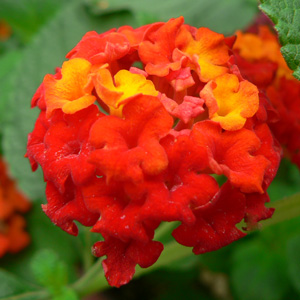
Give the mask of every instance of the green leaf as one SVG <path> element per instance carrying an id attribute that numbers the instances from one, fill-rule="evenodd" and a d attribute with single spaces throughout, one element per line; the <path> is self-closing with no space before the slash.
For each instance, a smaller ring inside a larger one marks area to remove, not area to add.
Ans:
<path id="1" fill-rule="evenodd" d="M 36 0 L 0 0 L 0 18 L 5 20 L 12 27 L 13 33 L 17 34 L 20 39 L 24 42 L 28 42 L 32 37 L 38 30 L 59 8 L 67 0 L 42 0 L 44 1 Z"/>
<path id="2" fill-rule="evenodd" d="M 95 14 L 103 14 L 123 10 L 128 10 L 136 14 L 141 23 L 159 21 L 166 21 L 171 18 L 179 17 L 181 15 L 185 17 L 185 22 L 191 25 L 198 27 L 204 26 L 216 31 L 226 34 L 232 34 L 235 30 L 245 28 L 253 19 L 257 11 L 257 5 L 256 1 L 246 0 L 229 0 L 225 1 L 215 0 L 200 0 L 196 1 L 192 0 L 167 0 L 163 1 L 159 0 L 144 1 L 138 0 L 125 1 L 121 0 L 89 0 L 90 5 Z"/>
<path id="3" fill-rule="evenodd" d="M 300 235 L 298 235 L 289 240 L 287 246 L 287 253 L 288 269 L 291 281 L 298 292 L 300 295 Z"/>
<path id="4" fill-rule="evenodd" d="M 0 297 L 1 299 L 5 297 L 11 296 L 30 291 L 32 290 L 32 287 L 29 287 L 27 283 L 10 273 L 4 270 L 0 270 Z"/>
<path id="5" fill-rule="evenodd" d="M 3 123 L 6 119 L 7 113 L 6 107 L 7 101 L 10 97 L 13 90 L 13 86 L 15 77 L 17 75 L 13 71 L 16 65 L 19 61 L 21 57 L 21 53 L 18 51 L 11 51 L 0 57 L 0 114 L 0 132 L 2 131 L 2 127 Z"/>
<path id="6" fill-rule="evenodd" d="M 53 250 L 48 249 L 44 249 L 36 253 L 32 260 L 31 264 L 31 268 L 37 282 L 48 289 L 50 292 L 53 300 L 79 300 L 76 294 L 71 288 L 67 287 L 68 281 L 69 283 L 67 266 L 58 256 Z"/>
<path id="7" fill-rule="evenodd" d="M 55 292 L 60 290 L 68 282 L 67 269 L 66 265 L 60 260 L 56 253 L 52 250 L 47 249 L 43 249 L 36 253 L 32 260 L 31 264 L 31 268 L 37 282 L 43 286 L 44 286 Z"/>
<path id="8" fill-rule="evenodd" d="M 249 300 L 255 300 L 259 299 L 268 300 L 278 300 L 283 299 L 283 296 L 288 289 L 289 285 L 284 258 L 281 256 L 273 253 L 259 244 L 249 242 L 251 243 L 245 243 L 235 252 L 234 259 L 234 264 L 232 272 L 232 281 L 233 287 L 238 299 Z"/>
<path id="9" fill-rule="evenodd" d="M 248 300 L 257 299 L 271 300 L 292 299 L 296 299 L 293 294 L 291 275 L 291 268 L 290 270 L 291 259 L 289 256 L 292 251 L 297 251 L 297 245 L 293 242 L 294 238 L 299 237 L 300 216 L 271 226 L 258 232 L 254 233 L 242 240 L 235 246 L 233 254 L 233 265 L 231 278 L 233 287 L 238 299 Z M 291 242 L 293 250 L 289 249 Z M 294 252 L 293 257 L 296 258 L 296 252 Z"/>
<path id="10" fill-rule="evenodd" d="M 275 27 L 278 32 L 280 42 L 282 45 L 281 51 L 289 67 L 294 71 L 293 76 L 299 80 L 300 80 L 300 34 L 299 36 L 300 28 L 300 2 L 297 0 L 261 0 L 262 4 L 259 6 L 271 19 L 274 23 Z"/>
<path id="11" fill-rule="evenodd" d="M 38 113 L 37 109 L 33 110 L 29 109 L 32 96 L 42 81 L 45 74 L 54 72 L 55 67 L 60 66 L 65 56 L 77 43 L 86 32 L 90 30 L 105 31 L 111 28 L 120 26 L 127 23 L 133 25 L 134 19 L 129 13 L 103 16 L 96 19 L 89 16 L 81 3 L 71 1 L 46 25 L 24 51 L 21 62 L 16 71 L 16 76 L 13 88 L 15 92 L 13 96 L 8 100 L 9 104 L 9 124 L 5 125 L 3 136 L 3 148 L 4 154 L 11 167 L 11 172 L 18 181 L 21 189 L 32 199 L 44 198 L 44 189 L 42 173 L 39 169 L 38 172 L 32 173 L 28 160 L 23 157 L 26 152 L 27 137 L 28 133 L 32 131 Z"/>

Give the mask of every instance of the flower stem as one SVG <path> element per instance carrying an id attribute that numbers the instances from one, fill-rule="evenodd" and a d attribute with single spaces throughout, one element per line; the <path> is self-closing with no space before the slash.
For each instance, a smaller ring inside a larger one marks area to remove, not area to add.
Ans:
<path id="1" fill-rule="evenodd" d="M 162 222 L 155 232 L 155 235 L 154 240 L 161 241 L 162 238 L 166 235 L 171 233 L 179 224 L 176 224 L 180 222 Z"/>
<path id="2" fill-rule="evenodd" d="M 98 259 L 92 267 L 77 281 L 71 286 L 77 294 L 81 297 L 103 290 L 109 287 L 109 286 L 104 275 L 103 270 L 101 265 L 102 259 Z"/>
<path id="3" fill-rule="evenodd" d="M 275 211 L 272 217 L 272 218 L 265 220 L 261 222 L 262 228 L 263 229 L 269 227 L 269 226 L 277 224 L 300 216 L 300 193 L 298 193 L 291 196 L 282 198 L 281 200 L 275 201 L 267 204 L 268 207 L 272 207 L 275 208 Z"/>
<path id="4" fill-rule="evenodd" d="M 91 247 L 92 245 L 90 228 L 84 228 L 84 232 L 83 253 L 83 263 L 84 271 L 87 271 L 92 267 L 93 263 L 93 257 L 91 254 Z"/>

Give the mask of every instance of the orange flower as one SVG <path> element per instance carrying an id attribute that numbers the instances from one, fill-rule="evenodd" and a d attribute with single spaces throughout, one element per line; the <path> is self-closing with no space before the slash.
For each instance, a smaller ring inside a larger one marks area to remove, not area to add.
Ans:
<path id="1" fill-rule="evenodd" d="M 96 98 L 95 96 L 90 94 L 93 88 L 90 84 L 90 78 L 89 76 L 92 65 L 87 60 L 80 58 L 75 58 L 63 64 L 61 72 L 61 79 L 57 79 L 50 75 L 49 74 L 45 76 L 43 83 L 45 91 L 45 95 L 47 110 L 47 117 L 50 117 L 55 109 L 62 109 L 63 113 L 72 114 L 80 110 L 89 106 L 95 102 Z"/>
<path id="2" fill-rule="evenodd" d="M 199 28 L 196 33 L 194 38 L 192 34 L 186 27 L 182 27 L 176 39 L 176 44 L 178 48 L 190 58 L 190 66 L 197 71 L 201 80 L 202 81 L 206 82 L 226 73 L 228 69 L 226 65 L 229 59 L 228 46 L 226 45 L 224 35 L 216 33 L 212 31 L 207 28 Z"/>
<path id="3" fill-rule="evenodd" d="M 28 245 L 30 239 L 28 234 L 24 231 L 25 225 L 25 219 L 19 214 L 26 212 L 30 208 L 30 204 L 24 196 L 16 189 L 14 181 L 9 178 L 7 174 L 6 166 L 4 162 L 0 156 L 0 257 L 8 252 L 13 253 L 17 252 L 21 250 Z"/>
<path id="4" fill-rule="evenodd" d="M 181 67 L 181 61 L 175 59 L 177 48 L 175 42 L 178 31 L 182 25 L 185 20 L 181 17 L 176 19 L 172 19 L 165 23 L 157 23 L 152 25 L 146 32 L 147 38 L 142 41 L 139 46 L 139 55 L 142 61 L 146 65 L 145 70 L 148 74 L 160 76 L 162 77 L 168 75 L 172 71 L 178 71 Z"/>
<path id="5" fill-rule="evenodd" d="M 10 26 L 3 20 L 0 20 L 0 41 L 4 41 L 8 39 L 11 35 L 12 34 L 12 30 Z"/>
<path id="6" fill-rule="evenodd" d="M 243 127 L 247 119 L 253 116 L 257 112 L 259 104 L 258 90 L 256 86 L 245 80 L 240 82 L 237 76 L 232 74 L 224 74 L 209 82 L 201 91 L 200 96 L 204 99 L 209 111 L 209 118 L 214 121 L 219 122 L 223 129 L 228 130 L 237 130 Z"/>
<path id="7" fill-rule="evenodd" d="M 109 70 L 105 69 L 100 69 L 97 73 L 95 82 L 94 82 L 96 90 L 98 95 L 105 104 L 109 107 L 111 115 L 122 116 L 122 109 L 125 103 L 136 97 L 140 95 L 148 95 L 157 96 L 158 92 L 156 90 L 152 81 L 146 79 L 143 75 L 139 74 L 134 74 L 126 70 L 120 70 L 113 78 Z"/>
<path id="8" fill-rule="evenodd" d="M 260 26 L 258 34 L 248 33 L 242 33 L 241 31 L 237 31 L 237 39 L 234 45 L 233 49 L 238 51 L 240 56 L 246 60 L 251 62 L 266 61 L 272 62 L 278 64 L 277 77 L 279 78 L 283 76 L 290 79 L 292 78 L 292 72 L 287 65 L 280 51 L 280 47 L 281 47 L 275 34 L 271 32 L 268 26 Z"/>

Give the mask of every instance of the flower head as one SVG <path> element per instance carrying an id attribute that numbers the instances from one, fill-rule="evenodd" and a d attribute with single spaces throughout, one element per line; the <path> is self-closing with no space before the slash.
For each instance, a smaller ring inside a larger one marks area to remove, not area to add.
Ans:
<path id="1" fill-rule="evenodd" d="M 47 184 L 46 193 L 48 203 L 42 207 L 52 221 L 70 234 L 77 235 L 76 221 L 91 227 L 93 232 L 100 233 L 104 239 L 93 246 L 93 253 L 97 256 L 107 256 L 102 265 L 108 281 L 113 286 L 123 285 L 133 277 L 137 264 L 145 268 L 156 262 L 164 246 L 153 239 L 155 231 L 162 222 L 182 222 L 172 234 L 179 243 L 191 247 L 196 254 L 218 249 L 246 235 L 235 226 L 244 219 L 248 229 L 253 228 L 257 222 L 272 215 L 273 210 L 264 207 L 264 203 L 269 201 L 266 190 L 276 173 L 280 158 L 280 150 L 274 141 L 267 124 L 269 106 L 265 98 L 254 84 L 243 78 L 232 56 L 232 40 L 205 28 L 195 28 L 184 24 L 184 19 L 180 17 L 169 21 L 151 24 L 136 29 L 126 26 L 100 34 L 93 32 L 88 32 L 67 56 L 69 58 L 54 75 L 46 75 L 42 84 L 34 96 L 32 104 L 42 110 L 28 139 L 27 154 L 34 171 L 38 164 L 42 167 Z M 219 175 L 227 178 L 225 184 L 219 184 L 216 179 Z"/>

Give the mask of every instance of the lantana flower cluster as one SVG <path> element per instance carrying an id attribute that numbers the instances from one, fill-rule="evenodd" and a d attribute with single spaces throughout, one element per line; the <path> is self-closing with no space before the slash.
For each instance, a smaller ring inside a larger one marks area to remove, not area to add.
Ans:
<path id="1" fill-rule="evenodd" d="M 25 230 L 26 222 L 23 216 L 23 214 L 29 210 L 30 206 L 30 202 L 26 199 L 24 195 L 19 192 L 15 185 L 15 182 L 10 178 L 8 174 L 6 164 L 0 156 L 0 257 L 4 256 L 7 253 L 17 253 L 29 244 L 30 240 L 29 234 Z"/>
<path id="2" fill-rule="evenodd" d="M 78 231 L 75 221 L 92 228 L 93 232 L 100 233 L 103 239 L 93 245 L 93 254 L 99 257 L 107 256 L 102 265 L 109 284 L 118 287 L 128 282 L 133 276 L 137 264 L 144 268 L 151 266 L 161 254 L 163 246 L 160 242 L 153 240 L 155 231 L 162 222 L 180 222 L 172 234 L 175 240 L 185 246 L 192 247 L 195 255 L 218 249 L 244 236 L 246 230 L 256 227 L 258 221 L 271 217 L 273 210 L 264 206 L 269 200 L 267 189 L 276 174 L 280 159 L 281 151 L 274 139 L 267 124 L 270 116 L 270 104 L 256 86 L 242 76 L 232 49 L 235 37 L 227 38 L 206 28 L 196 28 L 185 24 L 182 17 L 170 21 L 151 24 L 135 29 L 125 26 L 102 33 L 88 32 L 67 56 L 68 60 L 53 75 L 47 74 L 32 100 L 32 108 L 37 106 L 40 110 L 33 132 L 29 134 L 27 154 L 34 171 L 40 164 L 45 175 L 47 204 L 42 208 L 52 222 L 70 234 L 77 235 Z M 246 223 L 243 231 L 235 226 L 242 221 Z"/>
<path id="3" fill-rule="evenodd" d="M 292 72 L 287 65 L 280 51 L 280 45 L 276 34 L 266 25 L 255 26 L 247 33 L 237 32 L 237 39 L 233 47 L 243 76 L 259 87 L 260 91 L 269 99 L 273 107 L 273 117 L 269 119 L 269 125 L 275 137 L 283 147 L 285 156 L 300 167 L 300 82 L 292 76 Z"/>

